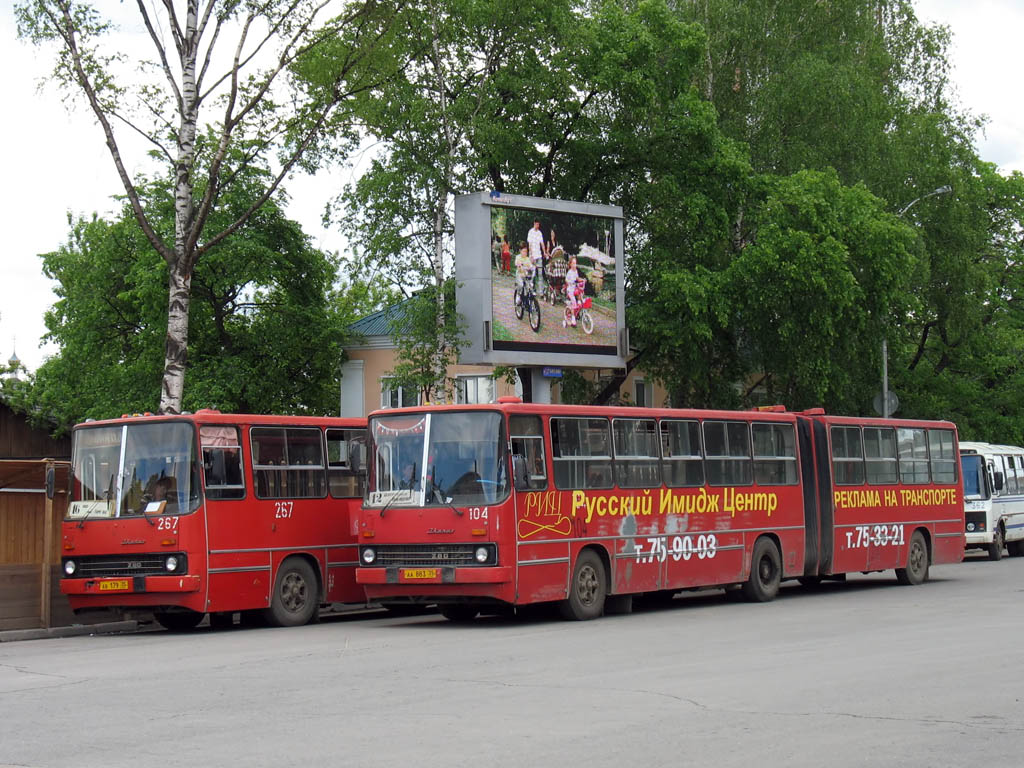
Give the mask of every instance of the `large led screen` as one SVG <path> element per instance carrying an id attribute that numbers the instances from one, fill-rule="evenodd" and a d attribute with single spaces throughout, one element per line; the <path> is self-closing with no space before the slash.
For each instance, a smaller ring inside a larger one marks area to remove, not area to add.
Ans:
<path id="1" fill-rule="evenodd" d="M 465 195 L 456 200 L 456 276 L 461 286 L 457 295 L 459 310 L 473 327 L 478 321 L 483 328 L 478 347 L 471 343 L 465 360 L 517 365 L 528 364 L 612 367 L 621 366 L 624 311 L 622 304 L 623 263 L 621 208 L 511 195 Z"/>

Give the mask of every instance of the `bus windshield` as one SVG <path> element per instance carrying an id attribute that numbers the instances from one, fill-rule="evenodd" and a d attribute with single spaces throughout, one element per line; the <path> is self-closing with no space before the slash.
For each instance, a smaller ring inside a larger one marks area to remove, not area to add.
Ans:
<path id="1" fill-rule="evenodd" d="M 81 428 L 74 433 L 73 458 L 73 489 L 67 517 L 74 519 L 116 517 L 149 514 L 172 515 L 193 511 L 199 505 L 199 485 L 196 474 L 194 428 L 183 421 Z"/>
<path id="2" fill-rule="evenodd" d="M 965 498 L 983 499 L 989 496 L 986 488 L 984 462 L 980 455 L 966 454 L 961 456 L 961 463 Z"/>
<path id="3" fill-rule="evenodd" d="M 509 490 L 507 446 L 502 415 L 497 412 L 476 411 L 403 414 L 375 417 L 370 421 L 371 449 L 367 501 L 370 506 L 385 506 L 393 503 L 407 506 L 491 504 L 505 497 Z"/>

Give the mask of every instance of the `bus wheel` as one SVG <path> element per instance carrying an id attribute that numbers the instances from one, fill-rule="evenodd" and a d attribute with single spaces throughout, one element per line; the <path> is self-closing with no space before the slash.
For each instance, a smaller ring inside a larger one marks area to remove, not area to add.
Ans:
<path id="1" fill-rule="evenodd" d="M 911 539 L 908 555 L 907 568 L 896 569 L 896 575 L 899 583 L 905 585 L 919 585 L 927 580 L 929 571 L 929 557 L 928 550 L 924 537 L 920 531 L 915 531 Z"/>
<path id="2" fill-rule="evenodd" d="M 578 558 L 574 569 L 567 599 L 560 603 L 560 612 L 563 618 L 570 620 L 588 620 L 600 617 L 603 613 L 606 594 L 606 585 L 605 568 L 599 556 L 592 550 L 583 550 Z"/>
<path id="3" fill-rule="evenodd" d="M 203 618 L 205 614 L 193 611 L 184 611 L 182 612 L 155 612 L 154 617 L 159 624 L 168 630 L 176 632 L 189 631 L 196 628 Z"/>
<path id="4" fill-rule="evenodd" d="M 1009 542 L 1006 544 L 1009 555 L 1016 557 L 1024 556 L 1024 540 L 1019 540 L 1017 541 Z"/>
<path id="5" fill-rule="evenodd" d="M 472 604 L 460 603 L 454 604 L 446 604 L 439 606 L 439 610 L 442 616 L 450 621 L 457 622 L 468 622 L 474 620 L 479 613 L 478 607 Z"/>
<path id="6" fill-rule="evenodd" d="M 742 586 L 743 595 L 748 602 L 765 602 L 773 600 L 778 594 L 781 581 L 781 555 L 774 541 L 766 537 L 762 537 L 755 543 L 751 560 L 749 579 Z"/>
<path id="7" fill-rule="evenodd" d="M 1004 535 L 1001 523 L 994 534 L 993 542 L 988 547 L 988 559 L 991 561 L 998 561 L 1002 558 L 1004 543 Z"/>
<path id="8" fill-rule="evenodd" d="M 307 561 L 301 558 L 294 557 L 285 561 L 279 569 L 270 605 L 265 614 L 267 619 L 273 626 L 297 626 L 309 623 L 318 607 L 318 590 L 316 577 Z"/>

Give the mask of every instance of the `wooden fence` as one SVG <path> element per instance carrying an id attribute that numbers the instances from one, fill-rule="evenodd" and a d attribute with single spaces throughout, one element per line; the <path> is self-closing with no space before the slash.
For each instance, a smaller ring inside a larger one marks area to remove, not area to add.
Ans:
<path id="1" fill-rule="evenodd" d="M 60 571 L 61 523 L 68 505 L 67 485 L 70 462 L 48 459 L 0 460 L 0 630 L 38 628 L 80 623 L 90 623 L 111 618 L 106 615 L 75 617 L 59 587 Z M 48 498 L 45 491 L 47 470 L 52 468 L 55 476 L 53 499 Z"/>

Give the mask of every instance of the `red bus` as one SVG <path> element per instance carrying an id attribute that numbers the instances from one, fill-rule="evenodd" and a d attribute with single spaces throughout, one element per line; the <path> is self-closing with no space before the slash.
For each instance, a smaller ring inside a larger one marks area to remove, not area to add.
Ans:
<path id="1" fill-rule="evenodd" d="M 357 578 L 371 600 L 437 603 L 447 618 L 462 619 L 519 605 L 557 601 L 567 619 L 592 619 L 608 610 L 627 611 L 633 595 L 717 587 L 755 602 L 774 599 L 783 580 L 843 579 L 847 573 L 895 569 L 900 583 L 919 584 L 927 579 L 930 564 L 960 562 L 964 547 L 964 511 L 955 425 L 949 422 L 837 417 L 815 410 L 795 414 L 779 407 L 747 412 L 523 404 L 513 397 L 488 406 L 443 406 L 381 411 L 370 415 L 367 495 L 359 520 L 360 562 Z"/>
<path id="2" fill-rule="evenodd" d="M 263 620 L 282 627 L 310 622 L 324 603 L 365 603 L 365 591 L 355 583 L 356 549 L 355 525 L 365 477 L 365 419 L 223 414 L 212 409 L 177 416 L 144 415 L 79 424 L 72 434 L 72 486 L 68 512 L 62 527 L 62 592 L 68 596 L 73 610 L 114 609 L 125 615 L 152 612 L 158 622 L 169 629 L 191 629 L 210 613 L 211 625 L 228 625 L 237 611 L 247 623 Z"/>

